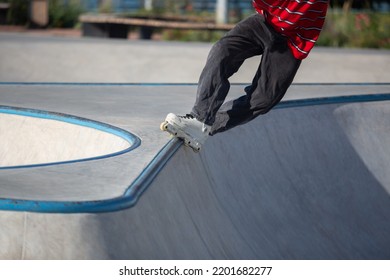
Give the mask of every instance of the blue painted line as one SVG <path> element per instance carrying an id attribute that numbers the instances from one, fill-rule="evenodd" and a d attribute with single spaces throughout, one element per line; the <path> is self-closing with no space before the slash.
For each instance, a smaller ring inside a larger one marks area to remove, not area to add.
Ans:
<path id="1" fill-rule="evenodd" d="M 24 116 L 51 120 L 64 122 L 76 125 L 95 129 L 115 135 L 127 141 L 131 145 L 126 149 L 105 155 L 87 158 L 65 161 L 36 164 L 13 166 L 8 166 L 0 167 L 0 170 L 15 169 L 28 168 L 41 167 L 53 165 L 57 165 L 75 163 L 94 160 L 103 159 L 120 155 L 131 151 L 140 146 L 141 140 L 136 136 L 131 133 L 119 128 L 103 123 L 71 115 L 32 109 L 4 106 L 0 106 L 0 113 Z"/>
<path id="2" fill-rule="evenodd" d="M 97 213 L 119 211 L 134 206 L 141 196 L 142 194 L 165 165 L 181 146 L 182 142 L 177 139 L 171 139 L 149 164 L 123 195 L 119 197 L 107 200 L 91 201 L 64 202 L 56 201 L 38 201 L 15 199 L 0 198 L 0 210 L 37 212 L 46 213 Z"/>
<path id="3" fill-rule="evenodd" d="M 143 171 L 128 188 L 122 196 L 112 199 L 96 201 L 71 201 L 67 202 L 53 201 L 36 201 L 12 199 L 0 198 L 0 210 L 23 211 L 57 213 L 94 213 L 116 211 L 122 210 L 134 206 L 162 169 L 182 145 L 182 141 L 175 139 L 171 139 L 162 149 Z M 305 106 L 314 106 L 332 104 L 337 104 L 363 102 L 370 102 L 390 100 L 390 94 L 376 94 L 372 95 L 367 95 L 323 98 L 318 98 L 299 100 L 282 101 L 275 109 L 295 108 Z"/>
<path id="4" fill-rule="evenodd" d="M 278 104 L 274 109 L 280 109 L 296 107 L 313 106 L 319 105 L 336 104 L 348 103 L 367 102 L 383 101 L 390 100 L 390 93 L 388 94 L 376 94 L 364 95 L 346 96 L 330 97 L 314 98 L 299 100 L 293 100 L 283 101 Z"/>

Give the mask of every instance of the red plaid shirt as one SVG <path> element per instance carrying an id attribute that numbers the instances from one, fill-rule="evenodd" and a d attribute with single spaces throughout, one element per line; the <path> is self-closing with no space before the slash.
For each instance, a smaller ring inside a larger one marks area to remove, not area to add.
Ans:
<path id="1" fill-rule="evenodd" d="M 305 59 L 313 47 L 318 38 L 323 26 L 328 6 L 328 0 L 253 0 L 253 5 L 257 12 L 263 14 L 266 20 L 275 30 L 288 38 L 288 44 L 294 56 L 298 59 Z"/>

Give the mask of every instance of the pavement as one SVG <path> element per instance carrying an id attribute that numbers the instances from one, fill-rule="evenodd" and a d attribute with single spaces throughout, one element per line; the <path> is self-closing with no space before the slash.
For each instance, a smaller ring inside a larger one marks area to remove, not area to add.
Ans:
<path id="1" fill-rule="evenodd" d="M 390 115 L 389 55 L 389 51 L 317 49 L 300 73 L 280 105 L 269 113 L 245 125 L 211 138 L 199 155 L 158 129 L 167 112 L 187 113 L 193 103 L 197 77 L 211 44 L 104 40 L 76 38 L 65 38 L 9 33 L 0 33 L 0 108 L 2 143 L 1 157 L 11 159 L 26 153 L 19 147 L 10 156 L 12 142 L 46 144 L 43 153 L 54 157 L 37 161 L 5 163 L 0 167 L 0 244 L 0 259 L 390 259 L 390 178 L 387 171 L 390 167 Z M 259 62 L 251 59 L 234 79 L 229 98 L 234 98 L 242 94 L 244 85 L 251 81 L 252 70 Z M 57 158 L 69 153 L 60 150 L 67 143 L 74 147 L 72 157 Z M 93 153 L 80 156 L 87 146 Z M 55 134 L 49 127 L 60 128 Z"/>
<path id="2" fill-rule="evenodd" d="M 87 38 L 67 38 L 55 36 L 43 36 L 31 34 L 6 33 L 2 32 L 0 36 L 0 80 L 4 82 L 51 82 L 114 83 L 197 83 L 199 76 L 211 47 L 211 43 L 192 43 L 134 40 L 114 40 Z M 314 48 L 310 56 L 303 62 L 294 81 L 296 83 L 307 83 L 316 82 L 320 83 L 343 82 L 355 83 L 380 82 L 389 82 L 388 76 L 390 61 L 390 50 L 373 50 L 322 48 Z M 232 83 L 250 83 L 259 64 L 261 57 L 255 57 L 246 61 L 239 71 L 231 79 Z"/>

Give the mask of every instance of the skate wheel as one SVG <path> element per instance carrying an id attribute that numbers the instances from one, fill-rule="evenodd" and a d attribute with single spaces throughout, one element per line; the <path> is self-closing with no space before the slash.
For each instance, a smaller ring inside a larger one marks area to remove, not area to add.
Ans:
<path id="1" fill-rule="evenodd" d="M 164 121 L 166 122 L 161 123 L 160 126 L 160 130 L 165 131 L 167 131 L 168 127 L 167 124 L 168 126 L 168 122 Z"/>

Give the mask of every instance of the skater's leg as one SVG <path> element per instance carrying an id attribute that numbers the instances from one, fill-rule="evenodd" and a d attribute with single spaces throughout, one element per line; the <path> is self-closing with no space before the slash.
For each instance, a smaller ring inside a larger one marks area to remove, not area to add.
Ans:
<path id="1" fill-rule="evenodd" d="M 263 28 L 261 22 L 264 18 L 260 15 L 254 15 L 239 23 L 213 46 L 210 52 L 205 66 L 201 74 L 199 81 L 196 101 L 192 110 L 192 114 L 199 120 L 209 125 L 213 124 L 216 113 L 224 101 L 230 88 L 230 84 L 228 80 L 239 68 L 243 63 L 245 59 L 253 56 L 262 54 L 264 46 L 264 37 L 270 37 L 269 30 Z"/>
<path id="2" fill-rule="evenodd" d="M 247 122 L 262 114 L 266 113 L 278 103 L 282 99 L 288 88 L 291 84 L 301 62 L 293 56 L 287 45 L 287 40 L 276 33 L 272 41 L 268 42 L 264 50 L 259 68 L 250 87 L 246 87 L 246 95 L 234 100 L 225 103 L 216 114 L 216 118 L 212 128 L 212 135 L 229 129 L 236 126 Z"/>

